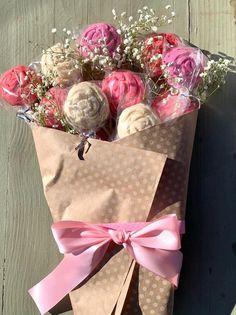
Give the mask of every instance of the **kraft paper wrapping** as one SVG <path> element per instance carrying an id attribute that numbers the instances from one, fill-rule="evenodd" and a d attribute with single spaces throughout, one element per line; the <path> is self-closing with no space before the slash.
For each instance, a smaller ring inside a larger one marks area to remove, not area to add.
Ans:
<path id="1" fill-rule="evenodd" d="M 54 221 L 63 220 L 78 220 L 94 223 L 125 222 L 153 220 L 164 214 L 171 213 L 176 213 L 180 219 L 184 218 L 189 168 L 197 116 L 197 110 L 178 118 L 174 121 L 160 124 L 111 143 L 93 139 L 89 140 L 92 145 L 83 162 L 79 160 L 75 148 L 80 141 L 80 137 L 55 130 L 39 127 L 32 128 L 41 172 L 45 194 Z M 137 314 L 150 315 L 154 314 L 163 315 L 171 314 L 173 305 L 173 287 L 168 281 L 157 276 L 133 262 L 124 249 L 119 250 L 115 246 L 107 254 L 102 265 L 96 270 L 92 276 L 70 294 L 74 315 L 110 315 L 132 315 Z"/>

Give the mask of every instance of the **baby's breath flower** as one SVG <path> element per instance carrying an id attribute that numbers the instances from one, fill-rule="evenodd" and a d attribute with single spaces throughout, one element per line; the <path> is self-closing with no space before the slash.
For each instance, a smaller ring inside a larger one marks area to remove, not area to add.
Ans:
<path id="1" fill-rule="evenodd" d="M 56 28 L 52 28 L 51 32 L 54 33 L 58 32 L 57 31 L 57 29 Z"/>
<path id="2" fill-rule="evenodd" d="M 153 32 L 157 32 L 158 30 L 157 26 L 152 26 L 151 29 Z"/>
<path id="3" fill-rule="evenodd" d="M 171 7 L 170 3 L 169 5 L 166 5 L 165 8 L 167 10 L 169 10 Z"/>
<path id="4" fill-rule="evenodd" d="M 200 76 L 202 79 L 202 81 L 199 87 L 197 92 L 199 97 L 202 101 L 205 101 L 206 97 L 210 96 L 212 94 L 220 87 L 225 84 L 225 80 L 229 67 L 230 62 L 229 60 L 220 58 L 218 61 L 213 60 L 209 60 L 204 68 L 204 72 L 201 73 Z"/>
<path id="5" fill-rule="evenodd" d="M 146 41 L 147 45 L 152 45 L 153 41 L 153 37 L 149 37 L 151 38 L 148 38 L 147 43 Z"/>
<path id="6" fill-rule="evenodd" d="M 116 53 L 114 57 L 116 60 L 120 60 L 121 59 L 121 55 L 118 53 Z"/>

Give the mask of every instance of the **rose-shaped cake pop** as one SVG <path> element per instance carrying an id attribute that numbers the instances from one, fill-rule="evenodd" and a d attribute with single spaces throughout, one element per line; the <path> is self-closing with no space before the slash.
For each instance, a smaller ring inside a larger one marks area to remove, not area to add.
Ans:
<path id="1" fill-rule="evenodd" d="M 162 58 L 163 52 L 167 51 L 170 47 L 179 46 L 181 43 L 181 39 L 176 35 L 172 33 L 159 33 L 157 34 L 151 35 L 145 40 L 143 53 L 142 56 L 146 69 L 146 70 L 150 75 L 152 77 L 157 77 L 161 76 L 163 72 L 161 68 L 162 62 Z"/>
<path id="2" fill-rule="evenodd" d="M 45 97 L 43 97 L 39 105 L 40 109 L 40 120 L 45 127 L 53 128 L 61 130 L 63 129 L 63 127 L 61 119 L 63 115 L 63 108 L 68 92 L 68 90 L 60 88 L 61 87 L 53 87 L 46 93 Z"/>
<path id="3" fill-rule="evenodd" d="M 33 70 L 25 66 L 19 65 L 8 70 L 0 76 L 0 96 L 10 104 L 14 106 L 30 105 L 34 103 L 37 99 L 37 95 L 31 93 L 31 85 L 35 85 L 41 82 L 40 78 L 37 75 Z"/>
<path id="4" fill-rule="evenodd" d="M 171 94 L 171 92 L 169 91 L 157 96 L 154 100 L 151 107 L 152 107 L 153 111 L 162 122 L 170 120 L 178 117 L 184 114 L 192 111 L 195 109 L 199 108 L 199 103 L 198 101 L 191 98 L 188 94 L 188 90 L 186 88 L 185 90 L 181 90 L 179 91 L 175 94 Z"/>
<path id="5" fill-rule="evenodd" d="M 58 43 L 47 50 L 42 56 L 41 61 L 41 65 L 42 73 L 47 76 L 53 76 L 55 82 L 62 87 L 69 86 L 81 80 L 81 72 L 77 64 L 79 56 L 78 53 L 71 48 L 64 48 L 63 44 Z"/>
<path id="6" fill-rule="evenodd" d="M 173 86 L 179 88 L 181 85 L 191 90 L 197 87 L 201 80 L 200 74 L 203 72 L 207 61 L 207 59 L 204 55 L 199 49 L 187 46 L 183 46 L 181 47 L 176 47 L 169 50 L 165 55 L 163 59 L 163 64 L 167 65 L 168 79 L 168 83 Z M 181 80 L 177 79 L 181 76 Z"/>
<path id="7" fill-rule="evenodd" d="M 64 107 L 64 112 L 69 123 L 77 130 L 94 130 L 100 127 L 104 124 L 107 119 L 109 115 L 109 105 L 106 97 L 100 88 L 96 84 L 89 82 L 82 82 L 75 85 L 70 89 Z"/>
<path id="8" fill-rule="evenodd" d="M 123 110 L 120 116 L 118 121 L 117 132 L 119 138 L 122 138 L 129 135 L 147 128 L 153 126 L 158 123 L 157 119 L 150 108 L 146 105 L 142 103 L 140 103 L 133 106 L 127 108 Z"/>
<path id="9" fill-rule="evenodd" d="M 107 49 L 107 54 L 112 57 L 113 53 L 115 53 L 117 48 L 121 45 L 121 36 L 117 33 L 117 29 L 113 26 L 109 24 L 105 23 L 97 23 L 88 26 L 82 33 L 80 37 L 79 37 L 77 41 L 80 47 L 80 51 L 83 57 L 90 57 L 90 54 L 98 53 L 105 54 L 101 52 L 103 48 Z"/>
<path id="10" fill-rule="evenodd" d="M 102 90 L 106 95 L 108 99 L 111 111 L 115 115 L 119 106 L 122 109 L 139 103 L 144 100 L 145 96 L 145 87 L 143 82 L 139 75 L 133 72 L 129 71 L 114 71 L 102 81 Z"/>

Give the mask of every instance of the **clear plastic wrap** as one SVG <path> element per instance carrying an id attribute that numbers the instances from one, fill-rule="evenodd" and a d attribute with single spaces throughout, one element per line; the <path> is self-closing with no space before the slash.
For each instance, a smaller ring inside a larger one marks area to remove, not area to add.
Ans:
<path id="1" fill-rule="evenodd" d="M 0 95 L 9 105 L 16 106 L 33 105 L 37 100 L 37 94 L 31 88 L 36 85 L 41 83 L 41 79 L 33 69 L 25 66 L 20 65 L 10 69 L 3 73 L 0 77 Z"/>
<path id="2" fill-rule="evenodd" d="M 143 73 L 132 71 L 132 64 L 122 63 L 124 56 L 125 49 L 122 42 L 123 38 L 111 24 L 99 23 L 88 26 L 78 34 L 73 34 L 72 39 L 65 37 L 63 41 L 43 51 L 39 61 L 33 61 L 29 67 L 19 66 L 11 69 L 2 75 L 0 81 L 0 93 L 5 100 L 13 105 L 21 106 L 18 116 L 28 121 L 32 121 L 41 126 L 57 129 L 72 133 L 81 133 L 85 135 L 99 131 L 101 139 L 116 139 L 117 129 L 117 120 L 123 111 L 128 107 L 142 103 L 146 106 L 150 106 L 156 117 L 156 123 L 174 119 L 200 106 L 195 94 L 196 90 L 202 79 L 200 75 L 204 69 L 206 59 L 200 50 L 186 45 L 177 35 L 169 33 L 150 33 L 143 37 L 144 44 L 140 58 L 144 64 Z M 117 54 L 119 54 L 121 68 L 111 69 L 117 66 Z M 65 91 L 63 102 L 59 100 L 60 91 Z M 91 78 L 95 79 L 94 72 L 102 80 L 88 80 L 90 73 Z M 148 119 L 147 127 L 153 123 L 153 119 Z M 84 106 L 82 112 L 80 109 L 82 102 Z M 145 116 L 149 110 L 143 110 Z M 72 34 L 69 30 L 65 34 Z M 108 99 L 109 107 L 106 105 Z M 134 108 L 130 111 L 135 112 Z M 81 92 L 82 88 L 85 93 Z"/>
<path id="3" fill-rule="evenodd" d="M 102 82 L 102 89 L 108 99 L 112 115 L 115 117 L 124 109 L 133 105 L 143 102 L 150 104 L 151 100 L 151 92 L 150 79 L 145 74 L 133 72 L 129 70 L 118 70 L 107 74 Z"/>
<path id="4" fill-rule="evenodd" d="M 161 122 L 170 121 L 187 113 L 200 108 L 200 102 L 198 98 L 194 96 L 189 93 L 188 89 L 183 88 L 179 89 L 174 88 L 170 88 L 170 90 L 164 91 L 157 95 L 153 101 L 151 107 L 153 111 L 158 118 Z"/>
<path id="5" fill-rule="evenodd" d="M 204 72 L 204 69 L 207 63 L 207 58 L 200 49 L 185 45 L 174 47 L 166 51 L 163 56 L 163 64 L 165 67 L 165 72 L 167 81 L 169 85 L 178 88 L 186 88 L 191 92 L 198 87 L 202 79 L 200 74 Z"/>
<path id="6" fill-rule="evenodd" d="M 110 111 L 108 101 L 105 95 L 99 87 L 95 83 L 86 81 L 73 85 L 70 90 L 65 101 L 64 108 L 64 112 L 67 120 L 78 133 L 81 131 L 89 131 L 93 130 L 95 131 L 99 128 L 103 126 L 108 119 L 110 114 Z"/>
<path id="7" fill-rule="evenodd" d="M 182 39 L 178 35 L 171 33 L 153 33 L 147 35 L 144 42 L 144 48 L 142 54 L 142 58 L 145 66 L 145 70 L 149 75 L 152 78 L 156 79 L 160 78 L 163 74 L 163 67 L 162 69 L 163 61 L 163 56 L 173 47 L 177 47 L 182 45 L 183 43 Z"/>

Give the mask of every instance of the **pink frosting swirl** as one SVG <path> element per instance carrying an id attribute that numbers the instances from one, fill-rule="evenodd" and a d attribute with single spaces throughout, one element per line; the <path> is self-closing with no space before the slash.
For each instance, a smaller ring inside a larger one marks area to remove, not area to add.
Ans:
<path id="1" fill-rule="evenodd" d="M 106 95 L 108 99 L 111 111 L 115 115 L 119 106 L 122 109 L 136 104 L 142 102 L 145 96 L 145 87 L 143 82 L 140 76 L 134 72 L 128 71 L 114 71 L 107 77 L 103 80 L 102 85 L 102 90 Z"/>
<path id="2" fill-rule="evenodd" d="M 14 106 L 21 106 L 26 104 L 29 105 L 33 104 L 37 99 L 37 95 L 31 93 L 30 89 L 31 83 L 35 85 L 41 82 L 41 80 L 32 69 L 21 65 L 18 65 L 8 70 L 0 76 L 0 96 L 10 104 Z"/>
<path id="3" fill-rule="evenodd" d="M 204 68 L 207 59 L 204 55 L 199 49 L 187 46 L 183 46 L 179 47 L 175 47 L 169 50 L 164 57 L 163 62 L 165 64 L 172 64 L 168 68 L 169 77 L 168 79 L 168 83 L 173 86 L 178 87 L 182 86 L 186 87 L 190 90 L 194 89 L 198 85 L 201 80 L 200 73 L 204 72 Z M 176 79 L 181 73 L 183 81 L 181 83 L 176 81 Z"/>
<path id="4" fill-rule="evenodd" d="M 94 53 L 95 49 L 96 48 L 101 49 L 104 45 L 107 49 L 110 56 L 115 52 L 117 48 L 121 43 L 121 36 L 117 33 L 117 29 L 113 26 L 109 24 L 105 23 L 97 23 L 89 26 L 83 31 L 81 35 L 78 39 L 77 41 L 81 48 L 80 49 L 81 53 L 84 57 L 88 57 L 91 52 Z"/>

